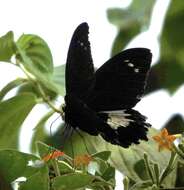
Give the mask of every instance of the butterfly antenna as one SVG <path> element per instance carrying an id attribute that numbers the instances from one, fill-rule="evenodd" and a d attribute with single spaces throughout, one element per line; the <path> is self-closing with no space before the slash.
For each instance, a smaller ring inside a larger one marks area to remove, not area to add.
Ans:
<path id="1" fill-rule="evenodd" d="M 50 136 L 53 136 L 52 131 L 52 127 L 55 122 L 60 118 L 60 114 L 56 119 L 53 119 L 55 120 L 51 122 L 50 129 Z"/>

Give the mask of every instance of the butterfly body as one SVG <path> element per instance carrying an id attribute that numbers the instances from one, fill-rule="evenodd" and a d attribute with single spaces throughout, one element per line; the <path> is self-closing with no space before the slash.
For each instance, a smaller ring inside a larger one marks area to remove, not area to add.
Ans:
<path id="1" fill-rule="evenodd" d="M 138 144 L 140 140 L 147 140 L 146 133 L 150 124 L 146 123 L 146 118 L 136 110 L 132 109 L 140 99 L 144 92 L 146 78 L 151 64 L 151 55 L 150 50 L 143 48 L 135 48 L 126 50 L 118 54 L 109 60 L 95 72 L 92 60 L 90 46 L 88 39 L 88 27 L 87 23 L 83 23 L 78 26 L 73 35 L 69 48 L 66 66 L 66 91 L 64 112 L 65 114 L 65 122 L 74 129 L 79 129 L 91 135 L 95 136 L 100 135 L 107 141 L 113 144 L 122 146 L 123 147 L 127 147 L 133 143 Z"/>

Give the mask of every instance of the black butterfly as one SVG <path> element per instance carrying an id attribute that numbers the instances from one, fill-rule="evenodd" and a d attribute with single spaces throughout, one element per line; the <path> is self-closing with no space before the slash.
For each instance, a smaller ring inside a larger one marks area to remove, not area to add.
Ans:
<path id="1" fill-rule="evenodd" d="M 64 113 L 65 122 L 72 128 L 81 130 L 95 136 L 100 135 L 107 141 L 113 144 L 122 146 L 123 147 L 127 147 L 132 143 L 138 144 L 140 140 L 148 140 L 146 134 L 150 124 L 145 122 L 146 121 L 146 117 L 142 115 L 136 110 L 132 109 L 140 99 L 144 92 L 146 78 L 150 67 L 152 55 L 149 49 L 143 48 L 135 48 L 126 50 L 118 54 L 109 60 L 95 72 L 92 60 L 90 45 L 88 38 L 88 27 L 87 23 L 83 23 L 78 26 L 73 35 L 69 48 L 66 66 L 66 91 Z"/>

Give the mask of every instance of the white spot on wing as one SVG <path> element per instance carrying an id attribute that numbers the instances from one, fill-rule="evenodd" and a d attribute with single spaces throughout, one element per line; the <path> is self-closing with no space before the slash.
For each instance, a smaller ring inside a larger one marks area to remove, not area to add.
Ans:
<path id="1" fill-rule="evenodd" d="M 142 97 L 142 95 L 137 95 L 136 97 L 139 101 Z"/>
<path id="2" fill-rule="evenodd" d="M 128 63 L 130 60 L 124 60 L 124 62 Z"/>
<path id="3" fill-rule="evenodd" d="M 132 63 L 128 63 L 129 68 L 130 67 L 134 67 L 134 64 Z"/>
<path id="4" fill-rule="evenodd" d="M 138 73 L 140 71 L 138 70 L 140 69 L 136 68 L 135 67 L 134 72 Z"/>
<path id="5" fill-rule="evenodd" d="M 125 117 L 130 116 L 132 115 L 124 112 L 127 110 L 118 110 L 116 111 L 105 111 L 102 113 L 106 113 L 108 114 L 108 118 L 107 122 L 113 129 L 117 129 L 117 128 L 122 126 L 123 127 L 127 127 L 131 121 L 132 122 L 134 121 Z"/>

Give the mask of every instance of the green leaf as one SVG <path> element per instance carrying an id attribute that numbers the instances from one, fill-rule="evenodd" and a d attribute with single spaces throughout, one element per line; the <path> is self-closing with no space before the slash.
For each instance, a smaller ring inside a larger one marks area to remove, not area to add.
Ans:
<path id="1" fill-rule="evenodd" d="M 59 90 L 61 95 L 65 95 L 65 65 L 59 65 L 61 66 L 54 67 L 54 72 L 52 78 L 52 80 Z"/>
<path id="2" fill-rule="evenodd" d="M 149 93 L 156 90 L 162 89 L 162 88 L 167 90 L 171 93 L 174 93 L 184 82 L 184 40 L 183 36 L 184 30 L 184 26 L 183 22 L 184 18 L 184 8 L 183 4 L 184 3 L 179 0 L 174 0 L 176 1 L 171 1 L 171 3 L 169 7 L 163 27 L 163 30 L 160 39 L 161 46 L 160 53 L 160 59 L 156 65 L 154 65 L 151 71 L 148 83 L 149 88 L 147 89 L 147 93 Z"/>
<path id="3" fill-rule="evenodd" d="M 120 28 L 116 37 L 113 43 L 112 49 L 111 56 L 113 56 L 122 51 L 125 47 L 130 41 L 135 36 L 140 32 L 140 25 L 138 23 L 134 23 L 133 25 L 128 27 L 122 28 Z"/>
<path id="4" fill-rule="evenodd" d="M 54 112 L 52 109 L 51 111 L 45 114 L 40 120 L 37 124 L 35 128 L 34 129 L 34 135 L 33 133 L 31 144 L 32 142 L 31 148 L 32 146 L 32 151 L 34 152 L 36 151 L 35 146 L 36 141 L 43 141 L 48 137 L 45 132 L 44 129 L 45 124 L 50 117 L 54 114 Z"/>
<path id="5" fill-rule="evenodd" d="M 14 32 L 10 31 L 9 32 L 0 38 L 0 61 L 5 61 L 9 62 L 12 56 L 15 52 L 15 47 L 13 33 Z"/>
<path id="6" fill-rule="evenodd" d="M 20 86 L 19 87 L 16 94 L 29 93 L 33 93 L 36 97 L 40 98 L 41 96 L 40 92 L 35 84 L 31 81 L 28 81 L 27 79 L 26 83 L 25 83 Z"/>
<path id="7" fill-rule="evenodd" d="M 30 154 L 23 153 L 15 150 L 1 150 L 0 153 L 0 174 L 4 177 L 5 181 L 10 183 L 11 182 L 20 177 L 28 177 L 32 175 L 38 171 L 38 169 L 30 166 L 28 165 L 29 161 L 34 161 L 39 159 L 35 156 Z"/>
<path id="8" fill-rule="evenodd" d="M 56 84 L 53 79 L 53 73 L 45 73 L 41 71 L 44 71 L 39 69 L 35 66 L 34 65 L 33 60 L 27 55 L 25 51 L 20 48 L 18 44 L 17 45 L 17 52 L 18 50 L 17 57 L 17 61 L 22 63 L 28 71 L 36 77 L 36 80 L 40 82 L 44 87 L 44 89 L 47 89 L 52 91 L 56 93 L 57 94 L 64 95 L 63 88 L 60 84 Z"/>
<path id="9" fill-rule="evenodd" d="M 109 158 L 111 154 L 111 151 L 101 151 L 103 152 L 99 152 L 92 155 L 94 158 L 96 157 L 100 158 L 105 161 L 107 161 Z"/>
<path id="10" fill-rule="evenodd" d="M 102 176 L 102 178 L 106 181 L 108 181 L 115 178 L 115 168 L 110 166 L 110 167 L 107 168 L 104 172 Z"/>
<path id="11" fill-rule="evenodd" d="M 52 55 L 50 50 L 47 44 L 43 39 L 38 36 L 30 34 L 24 34 L 18 39 L 17 44 L 19 47 L 30 60 L 30 65 L 23 61 L 22 63 L 23 63 L 25 67 L 28 71 L 32 72 L 32 68 L 33 68 L 41 72 L 42 73 L 51 74 L 53 71 L 53 64 Z"/>
<path id="12" fill-rule="evenodd" d="M 43 96 L 40 91 L 37 85 L 32 81 L 27 81 L 27 82 L 23 84 L 20 86 L 19 87 L 17 91 L 17 94 L 26 93 L 31 93 L 36 94 L 34 95 L 38 97 L 36 98 L 42 98 L 40 99 L 44 98 L 41 96 Z M 44 92 L 44 93 L 50 101 L 54 100 L 55 99 L 57 95 L 55 91 L 53 91 L 46 87 L 42 85 L 42 86 L 40 85 L 42 89 Z"/>
<path id="13" fill-rule="evenodd" d="M 15 88 L 22 84 L 26 82 L 27 80 L 23 78 L 18 78 L 10 82 L 2 89 L 1 88 L 0 95 L 0 102 L 8 92 L 14 88 Z"/>
<path id="14" fill-rule="evenodd" d="M 47 190 L 51 189 L 49 187 L 49 177 L 48 170 L 45 166 L 45 168 L 42 168 L 42 170 L 33 175 L 28 178 L 27 179 L 26 181 L 19 184 L 19 190 L 32 190 L 30 189 L 39 190 Z"/>
<path id="15" fill-rule="evenodd" d="M 93 154 L 95 152 L 94 149 L 85 137 L 86 133 L 80 131 L 80 135 L 79 132 L 74 131 L 72 135 L 73 136 L 69 135 L 67 138 L 67 142 L 66 142 L 64 147 L 63 147 L 63 151 L 68 155 L 72 157 L 75 157 L 77 155 L 89 154 Z M 63 132 L 62 131 L 62 136 L 59 138 L 62 139 L 66 138 L 66 135 L 65 137 Z M 58 134 L 61 135 L 61 131 L 60 130 Z M 63 146 L 61 143 L 60 147 L 61 145 Z M 57 134 L 54 136 L 56 136 Z"/>
<path id="16" fill-rule="evenodd" d="M 69 173 L 71 174 L 66 174 L 55 178 L 53 179 L 53 183 L 52 187 L 56 190 L 75 190 L 79 188 L 83 188 L 86 187 L 92 183 L 92 181 L 96 178 L 93 176 L 88 174 L 76 173 Z"/>
<path id="17" fill-rule="evenodd" d="M 133 0 L 131 5 L 126 9 L 114 8 L 108 10 L 107 12 L 108 18 L 110 22 L 118 27 L 119 31 L 117 36 L 114 41 L 112 51 L 112 55 L 114 55 L 121 51 L 130 41 L 133 37 L 143 30 L 147 29 L 149 25 L 153 6 L 154 6 L 155 0 L 146 1 L 142 0 L 136 1 L 138 0 Z"/>
<path id="18" fill-rule="evenodd" d="M 55 92 L 56 94 L 60 94 L 63 95 L 64 91 L 64 87 L 62 86 L 62 82 L 58 84 L 53 81 L 57 78 L 55 78 L 55 74 L 53 73 L 54 69 L 53 67 L 52 56 L 49 48 L 45 41 L 39 37 L 35 35 L 31 35 L 27 34 L 29 35 L 22 35 L 19 39 L 16 44 L 17 50 L 16 58 L 18 63 L 22 63 L 26 70 L 36 77 L 36 80 L 42 83 L 42 84 L 45 88 Z M 61 81 L 65 79 L 61 77 Z M 55 71 L 57 70 L 56 68 Z"/>
<path id="19" fill-rule="evenodd" d="M 36 99 L 34 95 L 32 94 L 23 94 L 16 96 L 0 103 L 0 129 L 1 133 L 0 144 L 0 148 L 17 148 L 18 144 L 18 138 L 20 128 L 23 122 L 36 103 Z"/>
<path id="20" fill-rule="evenodd" d="M 143 159 L 141 159 L 137 161 L 134 165 L 134 170 L 137 174 L 141 180 L 148 180 L 149 178 L 148 179 L 147 171 L 142 169 L 145 168 L 145 163 Z"/>

